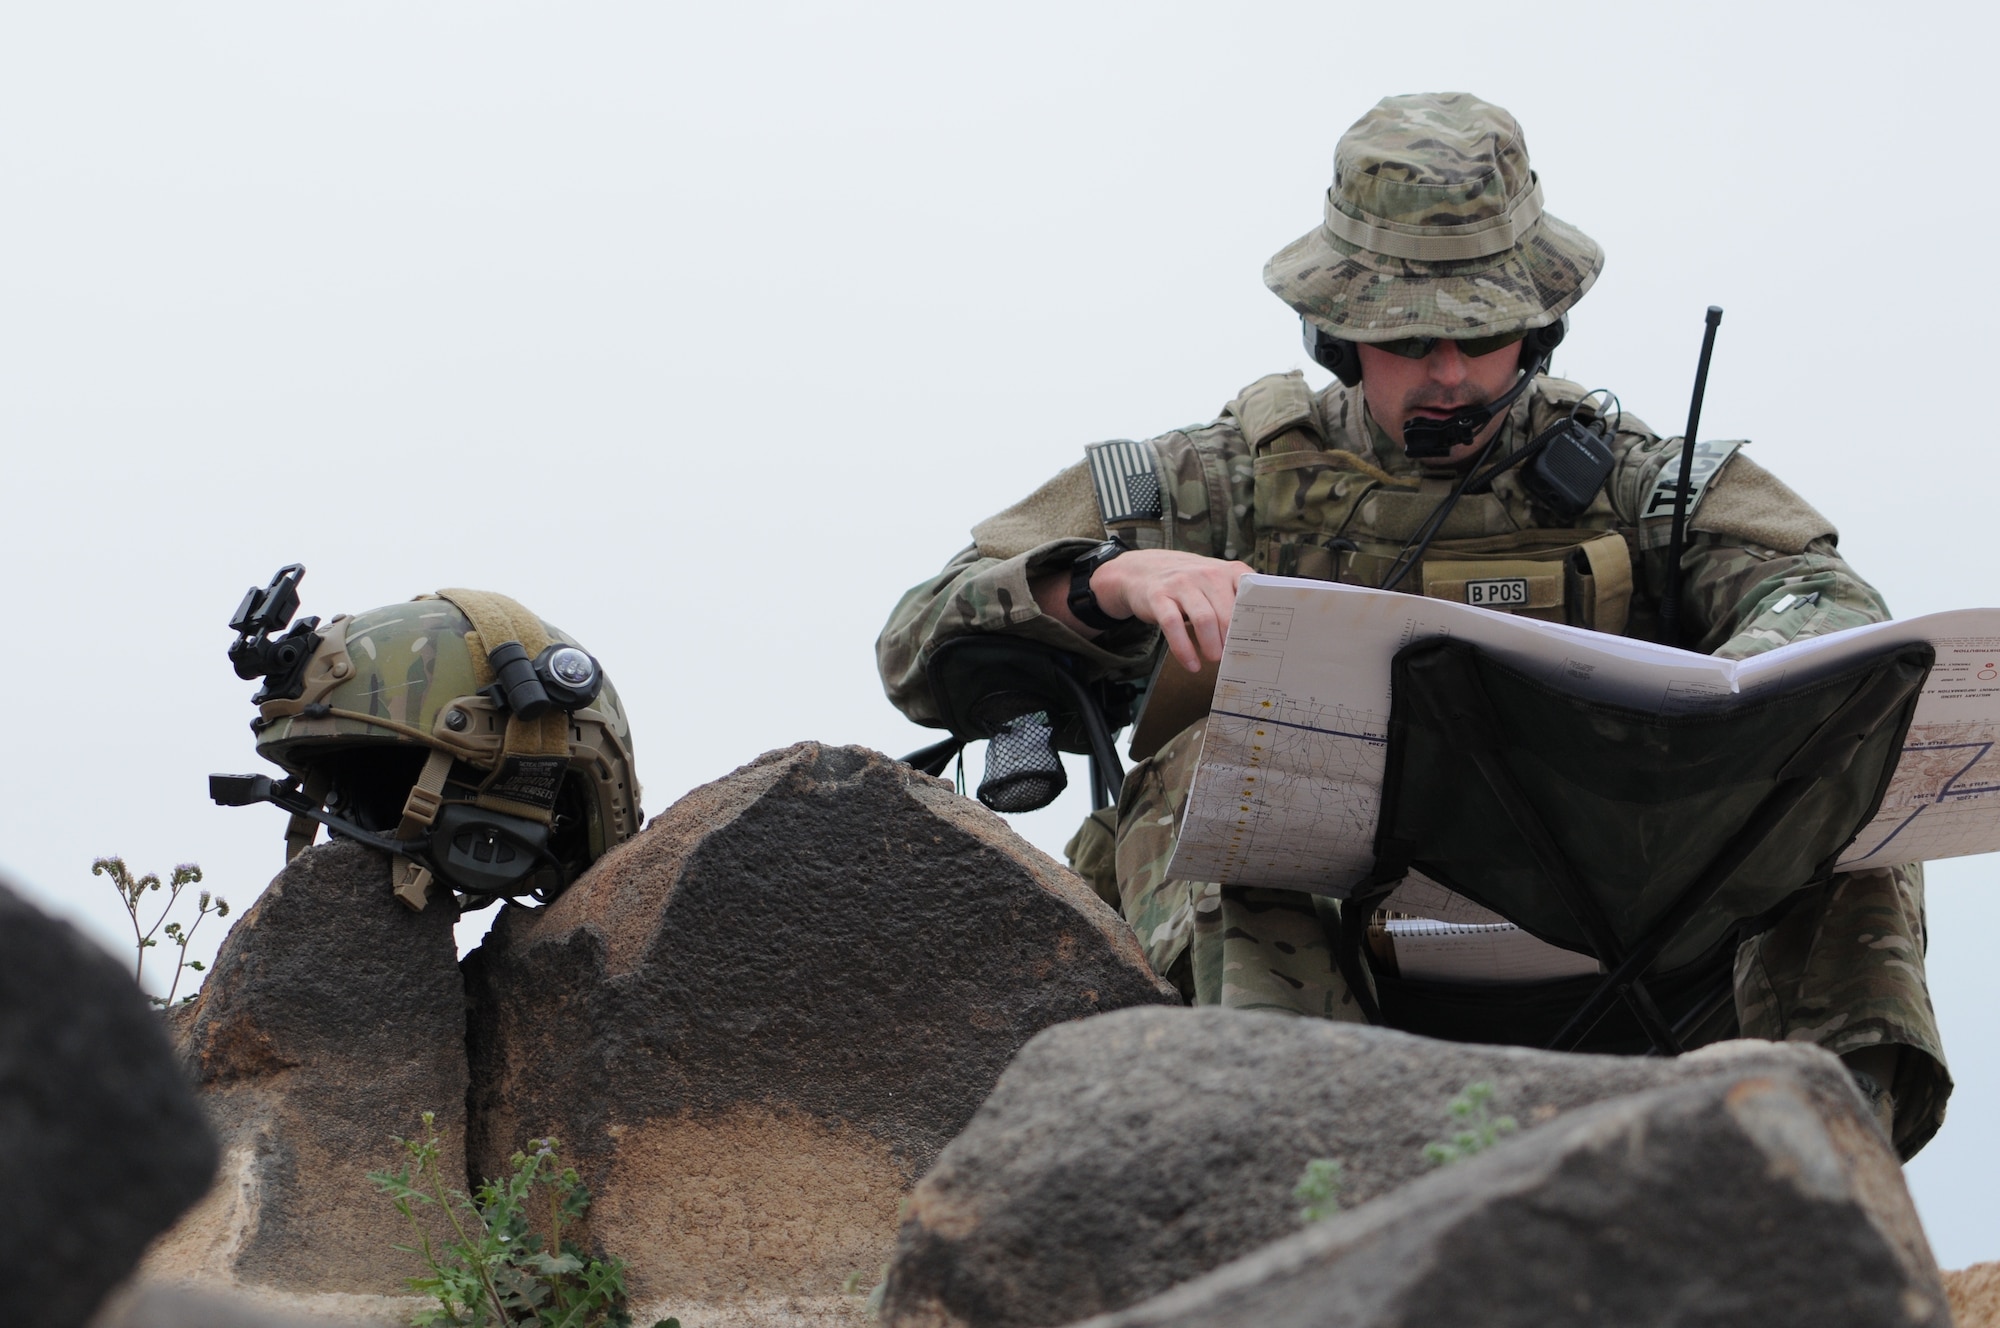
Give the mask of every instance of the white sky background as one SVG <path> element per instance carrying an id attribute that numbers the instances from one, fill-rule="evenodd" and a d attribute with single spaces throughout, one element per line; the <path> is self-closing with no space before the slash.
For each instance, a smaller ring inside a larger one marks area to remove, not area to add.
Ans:
<path id="1" fill-rule="evenodd" d="M 0 663 L 15 756 L 0 767 L 0 864 L 38 899 L 119 948 L 124 916 L 90 859 L 119 852 L 139 871 L 194 859 L 240 911 L 281 863 L 281 813 L 210 805 L 205 775 L 256 768 L 224 622 L 245 588 L 291 560 L 308 565 L 304 613 L 356 611 L 456 583 L 512 593 L 601 655 L 632 713 L 649 812 L 768 749 L 809 737 L 902 753 L 930 740 L 882 700 L 871 643 L 898 594 L 967 542 L 967 530 L 1106 437 L 1139 437 L 1207 418 L 1251 378 L 1303 364 L 1295 318 L 1260 286 L 1265 257 L 1318 222 L 1335 139 L 1382 94 L 1468 87 L 1518 114 L 1554 212 L 1599 240 L 1610 258 L 1556 363 L 1667 433 L 1681 430 L 1705 305 L 1726 307 L 1702 432 L 1755 439 L 1755 454 L 1838 521 L 1845 551 L 1904 615 L 2000 601 L 1991 580 L 1995 213 L 1985 6 L 1727 5 L 1312 4 L 712 5 L 8 5 L 0 18 L 0 433 L 8 474 L 0 533 L 11 627 Z M 1944 1264 L 2000 1258 L 1999 1166 L 1984 1128 L 2000 1107 L 2000 1053 L 1983 1017 L 2000 999 L 1994 862 L 1972 858 L 1931 869 L 1932 980 L 1958 1085 L 1948 1125 L 1908 1173 Z M 1083 810 L 1081 763 L 1066 801 L 1015 825 L 1055 853 Z"/>

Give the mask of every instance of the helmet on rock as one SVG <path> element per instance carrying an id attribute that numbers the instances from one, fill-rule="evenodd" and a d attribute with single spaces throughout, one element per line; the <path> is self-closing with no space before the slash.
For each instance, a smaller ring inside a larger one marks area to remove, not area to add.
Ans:
<path id="1" fill-rule="evenodd" d="M 627 716 L 596 660 L 575 641 L 503 595 L 455 588 L 354 615 L 290 623 L 304 569 L 294 564 L 246 597 L 230 625 L 239 635 L 229 653 L 240 677 L 265 677 L 252 724 L 258 753 L 283 768 L 291 778 L 214 775 L 210 794 L 226 805 L 270 801 L 294 813 L 286 836 L 288 861 L 312 843 L 319 824 L 395 855 L 395 895 L 412 908 L 423 908 L 434 881 L 441 881 L 474 907 L 498 898 L 552 899 L 603 853 L 637 832 L 643 817 Z"/>

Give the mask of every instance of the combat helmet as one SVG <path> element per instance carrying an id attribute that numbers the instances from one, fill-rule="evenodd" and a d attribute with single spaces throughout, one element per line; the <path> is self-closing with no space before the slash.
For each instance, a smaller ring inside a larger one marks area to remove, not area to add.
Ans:
<path id="1" fill-rule="evenodd" d="M 418 910 L 439 881 L 473 908 L 497 898 L 552 899 L 592 862 L 636 832 L 643 820 L 629 724 L 615 691 L 596 660 L 574 640 L 502 594 L 451 588 L 359 614 L 291 621 L 304 568 L 295 563 L 247 594 L 229 625 L 239 634 L 229 653 L 240 677 L 264 677 L 252 723 L 258 754 L 282 767 L 290 778 L 212 776 L 211 795 L 226 806 L 269 801 L 293 813 L 286 835 L 288 862 L 312 843 L 320 826 L 394 854 L 394 894 Z"/>
<path id="2" fill-rule="evenodd" d="M 1351 387 L 1361 375 L 1353 343 L 1424 343 L 1419 339 L 1447 338 L 1464 341 L 1525 335 L 1522 367 L 1545 357 L 1562 335 L 1564 314 L 1588 291 L 1602 268 L 1603 252 L 1588 236 L 1547 212 L 1520 126 L 1508 112 L 1465 92 L 1386 97 L 1344 133 L 1336 149 L 1334 181 L 1326 194 L 1323 223 L 1274 255 L 1263 270 L 1266 285 L 1302 316 L 1308 352 Z"/>

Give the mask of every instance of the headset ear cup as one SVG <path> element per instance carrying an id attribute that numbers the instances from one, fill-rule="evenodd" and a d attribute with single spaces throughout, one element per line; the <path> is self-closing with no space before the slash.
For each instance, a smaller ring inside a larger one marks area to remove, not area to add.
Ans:
<path id="1" fill-rule="evenodd" d="M 1357 385 L 1361 379 L 1360 357 L 1354 343 L 1332 336 L 1308 320 L 1302 320 L 1304 346 L 1313 360 L 1334 374 L 1343 385 L 1350 387 Z"/>
<path id="2" fill-rule="evenodd" d="M 1340 339 L 1327 338 L 1327 343 L 1333 350 L 1322 362 L 1344 386 L 1353 387 L 1361 383 L 1362 367 L 1356 344 Z"/>
<path id="3" fill-rule="evenodd" d="M 1567 329 L 1567 314 L 1552 323 L 1529 332 L 1523 342 L 1522 358 L 1524 369 L 1531 358 L 1538 358 L 1546 372 L 1550 356 L 1565 338 Z"/>

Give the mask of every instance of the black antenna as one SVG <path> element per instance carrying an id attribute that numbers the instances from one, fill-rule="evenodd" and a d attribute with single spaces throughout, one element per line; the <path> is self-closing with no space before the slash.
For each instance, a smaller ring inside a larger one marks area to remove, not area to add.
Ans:
<path id="1" fill-rule="evenodd" d="M 1717 331 L 1723 312 L 1722 307 L 1710 305 L 1706 311 L 1705 329 L 1682 447 L 1672 523 L 1666 584 L 1660 610 L 1660 637 L 1664 644 L 1678 645 L 1678 620 L 1680 604 L 1680 562 L 1684 551 L 1686 516 L 1695 446 L 1707 378 Z"/>

